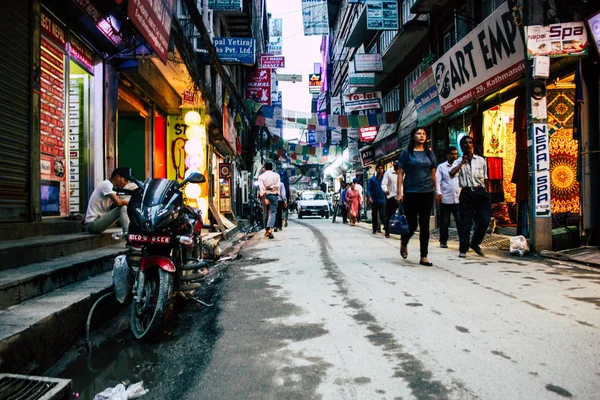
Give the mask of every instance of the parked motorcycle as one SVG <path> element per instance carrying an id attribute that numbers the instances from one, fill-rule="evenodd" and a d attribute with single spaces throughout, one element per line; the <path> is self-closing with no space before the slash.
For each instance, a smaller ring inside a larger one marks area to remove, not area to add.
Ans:
<path id="1" fill-rule="evenodd" d="M 131 293 L 133 297 L 131 307 L 131 330 L 137 339 L 156 337 L 162 332 L 162 326 L 174 293 L 188 291 L 199 288 L 206 275 L 205 268 L 210 264 L 202 258 L 202 246 L 201 231 L 203 223 L 201 211 L 184 205 L 182 189 L 187 183 L 202 183 L 206 181 L 205 177 L 198 172 L 191 172 L 183 182 L 164 179 L 149 179 L 142 183 L 131 176 L 129 177 L 139 188 L 132 190 L 114 188 L 118 194 L 131 195 L 128 206 L 128 214 L 130 221 L 127 245 L 134 250 L 118 263 L 113 271 L 113 283 L 117 299 L 124 303 Z"/>

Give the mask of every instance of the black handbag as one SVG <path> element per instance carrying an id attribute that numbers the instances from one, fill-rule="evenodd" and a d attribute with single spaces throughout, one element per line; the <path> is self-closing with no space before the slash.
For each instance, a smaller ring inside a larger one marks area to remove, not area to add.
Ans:
<path id="1" fill-rule="evenodd" d="M 398 235 L 405 235 L 409 233 L 409 226 L 408 221 L 404 213 L 403 207 L 402 203 L 399 203 L 398 207 L 395 213 L 391 217 L 389 223 L 389 229 L 390 233 Z"/>

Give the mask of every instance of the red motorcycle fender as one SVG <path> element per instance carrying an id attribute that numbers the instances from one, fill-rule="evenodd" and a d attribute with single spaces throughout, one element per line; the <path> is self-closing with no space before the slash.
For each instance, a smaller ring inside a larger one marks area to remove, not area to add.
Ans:
<path id="1" fill-rule="evenodd" d="M 167 257 L 161 256 L 149 256 L 147 257 L 143 257 L 140 262 L 140 270 L 142 272 L 151 267 L 156 266 L 168 272 L 175 272 L 176 268 L 172 260 Z"/>

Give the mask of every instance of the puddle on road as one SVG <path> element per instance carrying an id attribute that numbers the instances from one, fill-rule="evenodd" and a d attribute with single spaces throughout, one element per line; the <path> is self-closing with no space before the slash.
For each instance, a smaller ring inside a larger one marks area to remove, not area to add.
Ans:
<path id="1" fill-rule="evenodd" d="M 81 400 L 92 400 L 96 394 L 109 387 L 113 387 L 121 382 L 134 383 L 144 380 L 144 387 L 150 386 L 156 379 L 155 367 L 159 359 L 149 345 L 145 345 L 135 341 L 126 341 L 112 340 L 94 349 L 91 355 L 83 354 L 70 363 L 58 374 L 58 378 L 65 378 L 73 380 L 73 392 Z"/>

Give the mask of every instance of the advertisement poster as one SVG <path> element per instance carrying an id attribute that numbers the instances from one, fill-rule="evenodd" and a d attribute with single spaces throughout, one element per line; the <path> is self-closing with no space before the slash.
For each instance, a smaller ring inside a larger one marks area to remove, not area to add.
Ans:
<path id="1" fill-rule="evenodd" d="M 463 107 L 470 102 L 506 85 L 522 76 L 524 72 L 524 43 L 521 32 L 513 23 L 513 16 L 506 1 L 487 18 L 434 63 L 432 67 L 443 114 L 447 115 Z"/>
<path id="2" fill-rule="evenodd" d="M 282 37 L 279 36 L 275 37 L 271 36 L 269 39 L 268 50 L 270 54 L 275 55 L 281 55 L 282 53 Z"/>
<path id="3" fill-rule="evenodd" d="M 373 87 L 375 84 L 375 73 L 349 73 L 348 85 L 354 87 Z"/>
<path id="4" fill-rule="evenodd" d="M 280 18 L 271 18 L 269 22 L 269 33 L 271 37 L 281 37 L 282 35 L 282 19 Z"/>
<path id="5" fill-rule="evenodd" d="M 359 136 L 361 141 L 373 141 L 377 135 L 379 129 L 375 126 L 368 126 L 370 127 L 358 128 Z"/>
<path id="6" fill-rule="evenodd" d="M 598 12 L 598 13 L 594 15 L 587 20 L 589 27 L 593 37 L 593 39 L 596 44 L 596 48 L 599 54 L 600 54 L 600 12 Z"/>
<path id="7" fill-rule="evenodd" d="M 255 62 L 255 43 L 254 39 L 248 38 L 215 37 L 214 37 L 213 42 L 219 58 L 223 63 L 236 63 L 249 65 L 253 65 Z"/>
<path id="8" fill-rule="evenodd" d="M 322 85 L 321 74 L 317 74 L 313 73 L 314 74 L 309 74 L 309 93 L 319 93 L 321 90 Z"/>
<path id="9" fill-rule="evenodd" d="M 256 68 L 258 69 L 247 70 L 246 99 L 257 102 L 264 105 L 271 105 L 271 69 Z"/>
<path id="10" fill-rule="evenodd" d="M 167 62 L 168 50 L 174 5 L 174 0 L 166 0 L 149 2 L 141 0 L 130 0 L 128 6 L 128 16 L 165 65 Z"/>
<path id="11" fill-rule="evenodd" d="M 367 30 L 399 30 L 398 0 L 366 0 L 367 16 Z"/>
<path id="12" fill-rule="evenodd" d="M 361 93 L 345 94 L 343 95 L 345 112 L 348 113 L 354 111 L 373 109 L 381 108 L 382 96 L 381 91 L 376 91 L 378 92 Z"/>
<path id="13" fill-rule="evenodd" d="M 588 41 L 587 34 L 584 22 L 570 22 L 568 23 L 554 24 L 547 26 L 529 26 L 525 27 L 527 38 L 527 50 L 528 58 L 531 59 L 535 56 L 564 57 L 565 56 L 578 56 L 588 54 Z"/>
<path id="14" fill-rule="evenodd" d="M 422 126 L 426 126 L 432 123 L 442 117 L 442 110 L 432 69 L 428 68 L 416 81 L 411 84 L 411 89 L 417 111 L 418 119 L 418 124 Z"/>
<path id="15" fill-rule="evenodd" d="M 307 36 L 316 35 L 320 36 L 329 34 L 329 30 L 328 9 L 327 0 L 302 0 L 302 11 L 304 35 Z"/>
<path id="16" fill-rule="evenodd" d="M 383 65 L 382 58 L 381 54 L 377 53 L 371 53 L 369 54 L 355 54 L 354 59 L 354 66 L 355 72 L 379 72 L 383 71 Z"/>

